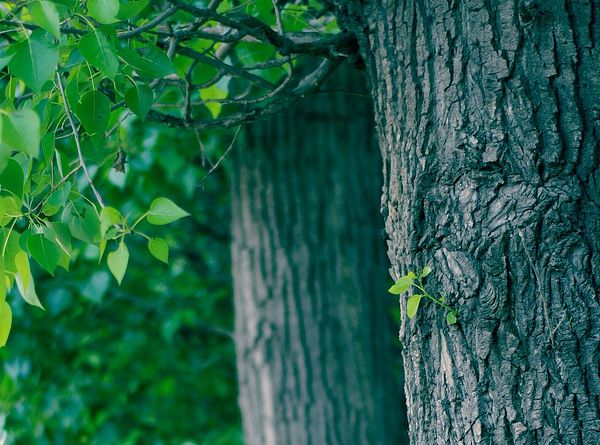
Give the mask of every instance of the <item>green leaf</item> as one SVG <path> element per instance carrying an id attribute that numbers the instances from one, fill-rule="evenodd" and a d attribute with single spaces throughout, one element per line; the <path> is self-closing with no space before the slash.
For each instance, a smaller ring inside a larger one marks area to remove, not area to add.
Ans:
<path id="1" fill-rule="evenodd" d="M 58 246 L 60 250 L 60 257 L 58 265 L 66 270 L 69 270 L 69 265 L 72 254 L 71 241 L 71 234 L 66 224 L 59 222 L 49 222 L 43 229 L 44 235 Z"/>
<path id="2" fill-rule="evenodd" d="M 104 237 L 107 231 L 110 227 L 114 225 L 119 224 L 124 220 L 120 212 L 116 209 L 112 207 L 105 207 L 101 210 L 100 217 L 100 223 L 101 227 L 100 228 L 102 236 Z"/>
<path id="3" fill-rule="evenodd" d="M 36 112 L 30 109 L 25 109 L 13 112 L 7 115 L 2 115 L 2 126 L 1 141 L 4 145 L 13 150 L 21 151 L 33 157 L 38 157 L 41 138 L 40 121 L 39 117 Z"/>
<path id="4" fill-rule="evenodd" d="M 11 329 L 12 321 L 12 312 L 10 307 L 8 303 L 3 299 L 0 303 L 0 347 L 5 346 Z M 0 285 L 4 286 L 4 283 L 0 283 Z"/>
<path id="5" fill-rule="evenodd" d="M 6 272 L 17 273 L 16 261 L 15 261 L 17 253 L 22 250 L 19 245 L 20 234 L 14 230 L 2 229 L 0 232 L 1 236 L 0 237 L 1 245 L 6 246 L 2 259 L 4 263 L 4 269 Z"/>
<path id="6" fill-rule="evenodd" d="M 107 241 L 106 239 L 102 239 L 99 244 L 98 265 L 100 263 L 102 259 L 107 245 Z"/>
<path id="7" fill-rule="evenodd" d="M 107 257 L 107 261 L 109 269 L 119 284 L 120 285 L 122 281 L 126 271 L 129 259 L 129 253 L 127 247 L 124 242 L 120 242 L 118 249 L 114 251 L 109 253 Z"/>
<path id="8" fill-rule="evenodd" d="M 34 229 L 35 228 L 31 227 L 22 232 L 19 238 L 19 245 L 21 249 L 26 251 L 27 249 L 27 240 L 33 235 L 38 232 L 34 232 Z"/>
<path id="9" fill-rule="evenodd" d="M 21 250 L 15 256 L 15 263 L 17 272 L 15 276 L 18 289 L 21 295 L 26 302 L 31 305 L 41 307 L 39 308 L 44 309 L 36 294 L 34 282 L 32 274 L 31 274 L 29 262 L 27 254 Z"/>
<path id="10" fill-rule="evenodd" d="M 24 183 L 24 174 L 20 164 L 13 159 L 8 159 L 6 166 L 0 175 L 0 189 L 4 191 L 5 190 L 10 192 L 20 199 L 22 200 Z"/>
<path id="11" fill-rule="evenodd" d="M 275 15 L 273 11 L 273 4 L 272 0 L 256 0 L 254 4 L 256 9 L 257 17 L 262 21 L 270 26 L 274 25 L 276 20 Z"/>
<path id="12" fill-rule="evenodd" d="M 448 325 L 452 325 L 456 323 L 457 323 L 457 317 L 455 312 L 453 311 L 451 311 L 447 313 L 446 318 Z"/>
<path id="13" fill-rule="evenodd" d="M 49 32 L 58 39 L 60 38 L 60 21 L 58 12 L 53 2 L 44 0 L 40 1 L 35 1 L 29 4 L 29 9 L 33 22 L 35 23 Z"/>
<path id="14" fill-rule="evenodd" d="M 4 48 L 0 48 L 0 70 L 1 70 L 6 66 L 7 66 L 14 55 L 14 52 L 10 51 L 10 52 L 5 50 Z"/>
<path id="15" fill-rule="evenodd" d="M 125 48 L 119 49 L 119 54 L 125 62 L 134 68 L 141 77 L 160 78 L 176 73 L 175 67 L 163 51 L 152 45 L 142 49 L 140 54 L 135 50 Z"/>
<path id="16" fill-rule="evenodd" d="M 103 24 L 108 24 L 113 23 L 118 20 L 117 15 L 119 11 L 119 0 L 88 0 L 87 4 L 89 13 L 92 18 Z"/>
<path id="17" fill-rule="evenodd" d="M 125 3 L 121 3 L 119 11 L 117 17 L 121 20 L 127 20 L 134 17 L 144 10 L 144 9 L 148 4 L 150 0 L 138 0 L 136 1 L 129 1 Z"/>
<path id="18" fill-rule="evenodd" d="M 391 286 L 388 290 L 389 293 L 397 295 L 401 294 L 410 288 L 413 283 L 413 278 L 407 275 L 398 279 L 393 286 Z"/>
<path id="19" fill-rule="evenodd" d="M 91 135 L 98 134 L 103 136 L 108 126 L 111 109 L 110 101 L 105 95 L 98 91 L 90 91 L 84 94 L 77 106 L 76 112 L 77 116 L 87 132 Z"/>
<path id="20" fill-rule="evenodd" d="M 101 240 L 100 227 L 100 221 L 96 210 L 90 204 L 78 202 L 78 203 L 69 202 L 64 208 L 61 219 L 68 227 L 70 232 L 73 237 L 88 243 L 96 243 Z"/>
<path id="21" fill-rule="evenodd" d="M 423 296 L 423 295 L 418 294 L 410 297 L 407 302 L 407 315 L 409 319 L 410 319 L 414 318 L 417 312 L 419 305 L 420 302 Z"/>
<path id="22" fill-rule="evenodd" d="M 169 248 L 168 244 L 164 239 L 160 238 L 151 238 L 148 242 L 148 249 L 153 256 L 164 263 L 168 264 Z"/>
<path id="23" fill-rule="evenodd" d="M 6 196 L 4 197 L 0 197 L 0 226 L 4 227 L 14 218 L 16 218 L 22 215 L 21 208 L 21 203 L 18 199 L 13 196 Z"/>
<path id="24" fill-rule="evenodd" d="M 179 207 L 169 199 L 162 197 L 154 200 L 151 204 L 147 217 L 148 223 L 155 225 L 165 225 L 184 217 L 191 215 Z"/>
<path id="25" fill-rule="evenodd" d="M 43 135 L 41 143 L 44 160 L 48 163 L 51 161 L 54 154 L 55 144 L 55 139 L 56 135 L 54 132 L 50 132 Z"/>
<path id="26" fill-rule="evenodd" d="M 40 92 L 45 83 L 52 78 L 56 69 L 59 59 L 59 50 L 57 45 L 44 38 L 45 31 L 39 30 L 35 31 L 23 41 L 15 44 L 12 47 L 15 52 L 9 64 L 9 68 L 11 73 L 25 82 L 30 88 L 36 92 Z"/>
<path id="27" fill-rule="evenodd" d="M 428 265 L 424 267 L 421 273 L 421 275 L 423 278 L 427 276 L 431 273 L 432 269 L 433 268 Z"/>
<path id="28" fill-rule="evenodd" d="M 228 91 L 222 89 L 217 83 L 211 86 L 200 90 L 200 96 L 203 101 L 209 101 L 205 105 L 209 110 L 213 118 L 217 118 L 220 113 L 222 108 L 222 104 L 217 102 L 210 102 L 210 100 L 214 100 L 225 99 L 228 95 Z"/>
<path id="29" fill-rule="evenodd" d="M 27 240 L 27 249 L 33 258 L 46 270 L 52 275 L 54 275 L 55 270 L 61 258 L 62 253 L 59 247 L 54 243 L 48 239 L 42 234 L 37 234 L 30 236 Z"/>
<path id="30" fill-rule="evenodd" d="M 16 97 L 16 93 L 18 85 L 19 87 L 20 81 L 15 77 L 11 77 L 8 81 L 4 90 L 5 96 L 8 102 L 12 105 L 14 105 L 14 100 Z"/>
<path id="31" fill-rule="evenodd" d="M 152 89 L 146 85 L 135 84 L 135 86 L 127 90 L 124 97 L 126 105 L 141 119 L 144 120 L 152 105 L 154 98 Z"/>
<path id="32" fill-rule="evenodd" d="M 43 207 L 44 215 L 51 216 L 55 214 L 65 205 L 68 198 L 70 194 L 72 186 L 70 182 L 66 182 L 60 186 L 55 190 L 51 193 Z"/>
<path id="33" fill-rule="evenodd" d="M 79 43 L 79 50 L 86 60 L 104 74 L 111 78 L 118 72 L 119 62 L 113 47 L 104 34 L 95 30 L 94 31 L 82 37 Z"/>
<path id="34" fill-rule="evenodd" d="M 6 278 L 4 263 L 4 259 L 1 255 L 0 258 L 0 301 L 4 301 L 6 297 L 7 291 Z"/>

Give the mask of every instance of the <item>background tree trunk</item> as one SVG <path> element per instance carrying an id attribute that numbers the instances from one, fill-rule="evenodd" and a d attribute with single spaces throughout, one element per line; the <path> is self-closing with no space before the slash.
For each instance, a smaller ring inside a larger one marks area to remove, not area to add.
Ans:
<path id="1" fill-rule="evenodd" d="M 233 237 L 232 251 L 236 317 L 236 342 L 241 412 L 247 445 L 401 444 L 406 425 L 400 420 L 403 401 L 394 368 L 399 349 L 393 346 L 396 336 L 389 317 L 390 302 L 386 295 L 386 263 L 377 201 L 381 188 L 381 165 L 372 125 L 371 104 L 365 96 L 364 81 L 355 71 L 345 67 L 333 86 L 338 89 L 362 92 L 362 96 L 343 94 L 321 94 L 309 98 L 299 106 L 270 120 L 250 126 L 235 156 L 232 201 Z"/>
<path id="2" fill-rule="evenodd" d="M 435 267 L 427 282 L 459 311 L 459 324 L 448 327 L 442 310 L 426 302 L 413 322 L 403 317 L 402 331 L 410 436 L 413 444 L 600 444 L 600 286 L 600 184 L 599 151 L 600 127 L 600 7 L 598 1 L 390 0 L 365 2 L 339 2 L 339 15 L 357 34 L 370 77 L 380 143 L 384 159 L 384 207 L 393 277 L 429 263 Z"/>

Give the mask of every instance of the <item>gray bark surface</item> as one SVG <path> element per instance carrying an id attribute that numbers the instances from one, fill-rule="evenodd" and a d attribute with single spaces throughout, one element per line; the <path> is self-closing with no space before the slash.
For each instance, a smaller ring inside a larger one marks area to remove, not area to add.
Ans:
<path id="1" fill-rule="evenodd" d="M 270 120 L 250 126 L 245 133 L 245 142 L 236 148 L 232 188 L 232 251 L 236 320 L 235 334 L 239 384 L 239 400 L 247 445 L 371 445 L 404 443 L 407 428 L 402 419 L 403 401 L 397 376 L 399 351 L 394 328 L 389 319 L 390 300 L 386 293 L 387 276 L 383 230 L 378 203 L 381 190 L 381 161 L 375 138 L 370 103 L 366 97 L 363 78 L 344 71 L 331 86 L 338 90 L 361 91 L 363 95 L 321 94 L 308 98 L 298 106 Z"/>
<path id="2" fill-rule="evenodd" d="M 459 324 L 447 326 L 443 311 L 424 300 L 415 320 L 403 318 L 402 339 L 411 443 L 420 444 L 600 444 L 600 171 L 599 164 L 600 118 L 600 5 L 597 0 L 541 1 L 456 0 L 338 2 L 339 18 L 357 34 L 369 75 L 384 166 L 383 208 L 393 277 L 429 263 L 434 267 L 428 285 L 459 311 Z"/>

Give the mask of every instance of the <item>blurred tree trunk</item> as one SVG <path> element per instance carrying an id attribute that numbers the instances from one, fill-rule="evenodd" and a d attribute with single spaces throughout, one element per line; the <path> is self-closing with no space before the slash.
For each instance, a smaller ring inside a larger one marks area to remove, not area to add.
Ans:
<path id="1" fill-rule="evenodd" d="M 427 279 L 431 287 L 459 311 L 459 324 L 447 326 L 443 311 L 425 301 L 414 321 L 403 320 L 402 338 L 411 442 L 417 444 L 600 444 L 600 20 L 599 1 L 483 0 L 366 1 L 339 1 L 339 19 L 356 32 L 369 74 L 384 165 L 386 230 L 390 238 L 389 253 L 394 277 L 430 263 L 435 270 Z"/>
<path id="2" fill-rule="evenodd" d="M 402 443 L 406 427 L 402 421 L 403 401 L 398 380 L 396 334 L 389 317 L 390 301 L 385 289 L 388 282 L 378 205 L 381 188 L 381 166 L 372 123 L 371 105 L 366 97 L 363 78 L 351 68 L 343 68 L 332 87 L 360 93 L 355 95 L 335 93 L 312 96 L 296 107 L 268 121 L 257 123 L 247 128 L 244 142 L 236 149 L 232 207 L 233 237 L 232 252 L 236 315 L 236 341 L 240 402 L 247 445 L 374 445 Z"/>

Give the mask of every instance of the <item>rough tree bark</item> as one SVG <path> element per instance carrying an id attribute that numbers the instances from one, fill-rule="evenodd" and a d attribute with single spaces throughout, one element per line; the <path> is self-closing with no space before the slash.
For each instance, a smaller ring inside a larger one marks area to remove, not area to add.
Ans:
<path id="1" fill-rule="evenodd" d="M 446 326 L 443 311 L 425 303 L 414 321 L 403 318 L 402 338 L 411 443 L 421 444 L 600 444 L 600 179 L 599 156 L 600 124 L 600 3 L 596 0 L 508 0 L 338 1 L 339 18 L 357 34 L 369 75 L 384 166 L 383 209 L 388 237 L 388 252 L 394 277 L 430 262 L 435 270 L 427 281 L 459 311 L 459 324 Z"/>
<path id="2" fill-rule="evenodd" d="M 388 316 L 389 304 L 385 291 L 387 273 L 378 202 L 381 189 L 381 162 L 374 135 L 371 108 L 364 89 L 365 80 L 348 68 L 336 80 L 335 89 L 363 91 L 362 96 L 341 94 L 320 94 L 304 101 L 301 105 L 268 121 L 250 126 L 235 156 L 232 190 L 233 243 L 232 250 L 236 319 L 236 341 L 240 402 L 246 445 L 371 445 L 404 443 L 407 426 L 401 420 L 402 403 L 401 390 L 393 369 L 398 350 L 392 345 L 396 337 Z"/>

